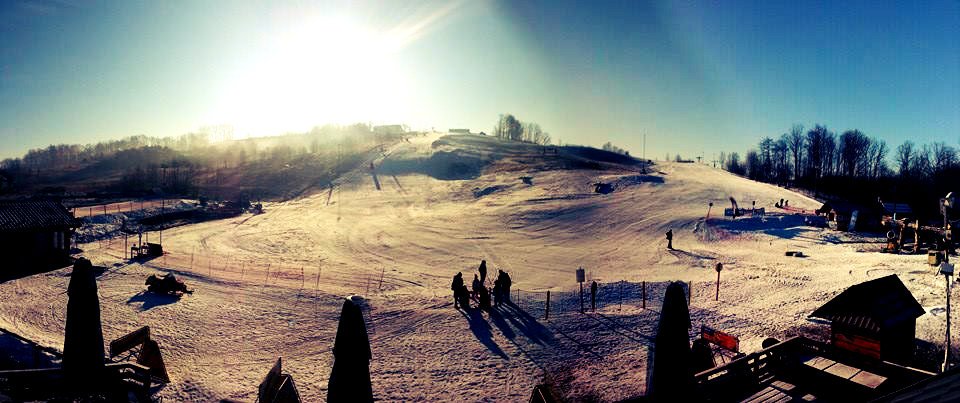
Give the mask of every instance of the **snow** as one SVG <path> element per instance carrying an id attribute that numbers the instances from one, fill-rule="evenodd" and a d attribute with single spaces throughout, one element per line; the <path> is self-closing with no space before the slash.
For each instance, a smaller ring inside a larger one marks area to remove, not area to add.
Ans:
<path id="1" fill-rule="evenodd" d="M 352 295 L 365 297 L 373 357 L 371 368 L 375 397 L 385 401 L 514 401 L 526 399 L 533 387 L 548 375 L 574 396 L 616 400 L 643 394 L 659 303 L 667 280 L 692 282 L 691 308 L 695 333 L 701 323 L 739 336 L 744 351 L 758 350 L 763 339 L 819 327 L 805 316 L 848 286 L 896 272 L 929 313 L 918 320 L 917 337 L 934 342 L 943 340 L 943 279 L 925 264 L 925 256 L 879 254 L 876 240 L 803 225 L 802 219 L 772 206 L 783 197 L 795 208 L 816 209 L 818 201 L 772 185 L 754 182 L 700 164 L 662 163 L 646 176 L 630 170 L 475 170 L 475 164 L 502 164 L 503 157 L 539 158 L 522 148 L 484 136 L 425 137 L 395 144 L 373 161 L 378 171 L 371 174 L 368 165 L 338 180 L 338 190 L 265 205 L 265 213 L 183 226 L 164 231 L 165 256 L 142 264 L 121 264 L 123 242 L 79 244 L 85 256 L 109 268 L 99 279 L 105 338 L 109 340 L 148 324 L 159 343 L 173 382 L 157 392 L 167 401 L 208 401 L 224 398 L 254 401 L 258 383 L 279 355 L 306 401 L 323 401 L 333 359 L 331 351 L 342 298 Z M 61 347 L 69 268 L 1 283 L 0 326 L 54 348 Z M 521 295 L 520 310 L 508 308 L 493 314 L 453 310 L 449 288 L 451 277 L 460 270 L 469 279 L 484 258 L 493 276 L 500 267 L 508 271 Z M 175 270 L 196 292 L 177 301 L 141 294 L 144 278 L 165 268 Z M 581 265 L 601 286 L 603 300 L 597 313 L 579 314 L 574 270 Z M 753 199 L 768 211 L 766 218 L 722 218 L 730 196 L 746 207 Z M 714 301 L 715 263 L 724 263 L 719 302 Z M 615 191 L 605 195 L 592 193 L 594 182 L 615 183 Z M 550 321 L 543 319 L 546 290 L 553 292 Z M 673 228 L 676 251 L 665 250 L 664 232 Z M 468 164 L 450 167 L 450 155 L 471 156 Z M 802 250 L 806 258 L 783 256 L 786 250 Z M 642 283 L 647 282 L 647 309 L 642 309 Z M 520 176 L 533 176 L 533 186 L 521 183 Z M 714 202 L 709 221 L 704 220 L 709 202 Z"/>

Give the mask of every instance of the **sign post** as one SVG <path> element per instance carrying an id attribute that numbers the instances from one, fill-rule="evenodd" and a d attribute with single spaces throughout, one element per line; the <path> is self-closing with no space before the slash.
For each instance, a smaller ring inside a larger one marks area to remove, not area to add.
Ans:
<path id="1" fill-rule="evenodd" d="M 584 313 L 583 287 L 583 283 L 585 280 L 585 270 L 581 267 L 576 270 L 576 279 L 579 284 L 580 292 L 580 302 L 581 308 L 579 312 Z"/>

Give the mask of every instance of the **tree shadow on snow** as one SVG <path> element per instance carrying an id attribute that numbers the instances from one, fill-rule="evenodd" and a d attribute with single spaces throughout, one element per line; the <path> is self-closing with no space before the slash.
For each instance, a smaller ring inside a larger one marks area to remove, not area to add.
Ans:
<path id="1" fill-rule="evenodd" d="M 160 294 L 142 291 L 128 299 L 127 304 L 132 305 L 140 304 L 139 310 L 143 312 L 158 306 L 168 305 L 176 302 L 180 300 L 180 297 L 175 295 Z"/>
<path id="2" fill-rule="evenodd" d="M 465 313 L 463 310 L 458 310 L 468 321 L 470 329 L 478 340 L 493 353 L 504 359 L 509 359 L 507 355 L 492 338 L 492 332 L 489 323 L 484 319 L 480 309 L 467 309 Z"/>

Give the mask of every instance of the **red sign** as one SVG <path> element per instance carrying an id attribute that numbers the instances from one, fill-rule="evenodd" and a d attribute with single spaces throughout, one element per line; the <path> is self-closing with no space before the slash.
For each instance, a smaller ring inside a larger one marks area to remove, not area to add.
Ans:
<path id="1" fill-rule="evenodd" d="M 739 352 L 739 339 L 736 337 L 721 331 L 702 325 L 701 328 L 701 337 L 708 342 L 730 351 Z"/>

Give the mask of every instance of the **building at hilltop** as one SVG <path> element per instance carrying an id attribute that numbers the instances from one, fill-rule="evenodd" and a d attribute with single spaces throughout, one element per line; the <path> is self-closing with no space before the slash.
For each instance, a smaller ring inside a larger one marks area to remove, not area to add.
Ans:
<path id="1" fill-rule="evenodd" d="M 54 265 L 68 264 L 71 246 L 71 238 L 75 230 L 83 224 L 59 202 L 46 200 L 44 201 L 0 201 L 0 252 L 11 264 L 3 269 L 9 271 L 30 272 Z"/>

